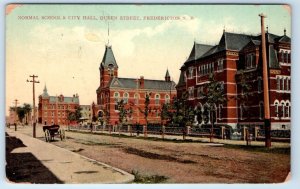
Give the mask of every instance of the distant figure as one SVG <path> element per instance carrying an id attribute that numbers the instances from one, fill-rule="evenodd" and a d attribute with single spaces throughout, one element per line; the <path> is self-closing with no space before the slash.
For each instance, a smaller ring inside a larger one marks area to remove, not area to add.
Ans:
<path id="1" fill-rule="evenodd" d="M 93 124 L 91 122 L 90 127 L 91 132 L 93 132 Z"/>
<path id="2" fill-rule="evenodd" d="M 140 128 L 139 130 L 139 124 L 137 122 L 136 125 L 137 136 L 139 136 L 140 130 L 139 132 Z"/>

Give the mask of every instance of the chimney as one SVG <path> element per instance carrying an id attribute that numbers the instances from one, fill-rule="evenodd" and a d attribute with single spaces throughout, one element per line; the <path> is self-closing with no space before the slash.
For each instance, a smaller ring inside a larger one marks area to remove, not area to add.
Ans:
<path id="1" fill-rule="evenodd" d="M 139 83 L 139 87 L 140 89 L 144 89 L 144 76 L 140 76 Z"/>

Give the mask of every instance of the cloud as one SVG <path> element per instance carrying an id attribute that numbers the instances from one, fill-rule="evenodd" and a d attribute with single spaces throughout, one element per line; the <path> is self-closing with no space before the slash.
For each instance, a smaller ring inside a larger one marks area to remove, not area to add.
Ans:
<path id="1" fill-rule="evenodd" d="M 18 7 L 22 6 L 24 5 L 18 4 L 10 4 L 6 6 L 6 15 L 9 15 L 14 9 Z"/>
<path id="2" fill-rule="evenodd" d="M 287 12 L 288 10 L 288 12 L 291 16 L 292 9 L 291 11 L 291 6 L 287 4 L 281 6 L 286 10 Z"/>

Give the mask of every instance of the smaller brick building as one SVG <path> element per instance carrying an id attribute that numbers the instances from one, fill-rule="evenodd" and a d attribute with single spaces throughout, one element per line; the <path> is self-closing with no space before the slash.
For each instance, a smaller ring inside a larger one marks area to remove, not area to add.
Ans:
<path id="1" fill-rule="evenodd" d="M 48 94 L 46 86 L 45 87 L 42 94 L 39 96 L 38 113 L 38 122 L 46 125 L 55 124 L 64 125 L 71 124 L 73 123 L 69 123 L 68 118 L 67 120 L 69 110 L 70 111 L 75 111 L 75 107 L 79 106 L 79 97 L 77 94 L 72 97 L 66 97 L 61 94 L 62 95 L 56 96 L 51 96 Z"/>

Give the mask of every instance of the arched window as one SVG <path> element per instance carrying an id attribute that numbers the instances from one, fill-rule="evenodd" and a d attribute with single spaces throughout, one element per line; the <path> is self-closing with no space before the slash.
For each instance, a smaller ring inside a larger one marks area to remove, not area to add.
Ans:
<path id="1" fill-rule="evenodd" d="M 159 105 L 160 100 L 160 96 L 161 95 L 157 94 L 155 96 L 155 104 L 158 105 Z"/>
<path id="2" fill-rule="evenodd" d="M 170 97 L 167 93 L 165 96 L 165 103 L 170 103 Z"/>
<path id="3" fill-rule="evenodd" d="M 259 105 L 259 119 L 263 119 L 264 113 L 264 106 L 263 102 L 260 102 Z"/>
<path id="4" fill-rule="evenodd" d="M 282 78 L 282 89 L 280 89 L 284 91 L 285 89 L 285 78 Z"/>
<path id="5" fill-rule="evenodd" d="M 125 104 L 128 103 L 129 94 L 126 92 L 123 94 L 123 99 Z"/>

